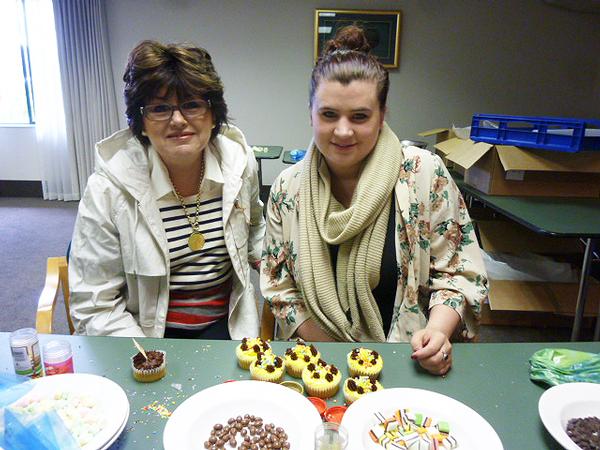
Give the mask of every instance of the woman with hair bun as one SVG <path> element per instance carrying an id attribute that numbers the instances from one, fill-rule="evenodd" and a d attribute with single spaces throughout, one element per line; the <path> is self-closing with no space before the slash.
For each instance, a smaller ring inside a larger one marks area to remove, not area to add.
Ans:
<path id="1" fill-rule="evenodd" d="M 312 71 L 309 102 L 313 138 L 304 160 L 281 173 L 272 186 L 267 213 L 267 228 L 261 266 L 261 290 L 278 321 L 280 338 L 300 337 L 308 341 L 410 342 L 414 350 L 412 358 L 432 374 L 445 374 L 453 364 L 451 338 L 473 339 L 478 331 L 480 307 L 488 292 L 487 280 L 477 240 L 464 202 L 457 187 L 439 157 L 416 147 L 402 148 L 398 138 L 384 120 L 389 83 L 388 73 L 370 52 L 363 29 L 351 25 L 340 30 L 334 39 L 327 43 L 323 54 Z"/>
<path id="2" fill-rule="evenodd" d="M 218 339 L 237 339 L 258 334 L 258 316 L 255 291 L 250 278 L 250 267 L 258 268 L 265 226 L 259 192 L 256 160 L 241 131 L 228 123 L 224 88 L 207 51 L 195 46 L 143 41 L 131 51 L 124 76 L 126 112 L 129 127 L 96 144 L 96 171 L 90 177 L 80 205 L 72 242 L 69 266 L 71 297 L 71 314 L 77 334 Z"/>

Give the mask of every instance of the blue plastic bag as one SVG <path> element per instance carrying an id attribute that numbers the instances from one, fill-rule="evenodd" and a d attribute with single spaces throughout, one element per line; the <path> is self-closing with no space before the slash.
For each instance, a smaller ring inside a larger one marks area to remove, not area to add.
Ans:
<path id="1" fill-rule="evenodd" d="M 80 448 L 77 443 L 56 412 L 51 411 L 33 416 L 27 416 L 14 411 L 10 406 L 29 392 L 33 387 L 33 382 L 30 378 L 9 374 L 0 374 L 0 446 L 6 450 L 29 450 L 33 449 L 46 450 L 75 450 Z"/>

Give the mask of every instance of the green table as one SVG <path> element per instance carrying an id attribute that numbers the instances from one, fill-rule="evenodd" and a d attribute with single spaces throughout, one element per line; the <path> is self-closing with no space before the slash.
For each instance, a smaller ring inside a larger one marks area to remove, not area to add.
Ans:
<path id="1" fill-rule="evenodd" d="M 421 370 L 410 358 L 411 350 L 409 344 L 373 344 L 369 346 L 382 354 L 385 366 L 380 379 L 386 388 L 399 387 L 421 388 L 447 395 L 471 407 L 489 422 L 499 435 L 506 450 L 560 449 L 560 447 L 546 431 L 538 416 L 538 400 L 544 389 L 528 379 L 528 359 L 534 352 L 552 344 L 534 343 L 521 344 L 454 344 L 454 369 L 444 378 L 429 375 Z M 143 411 L 144 407 L 156 401 L 172 411 L 187 398 L 203 389 L 228 380 L 250 379 L 249 372 L 241 370 L 237 365 L 234 351 L 237 341 L 215 341 L 140 338 L 139 343 L 147 349 L 159 349 L 167 351 L 168 375 L 158 382 L 148 384 L 138 383 L 131 377 L 130 358 L 135 352 L 130 338 L 60 336 L 70 341 L 74 352 L 75 371 L 82 373 L 94 373 L 108 378 L 119 384 L 127 394 L 131 407 L 129 420 L 124 432 L 111 449 L 162 449 L 162 432 L 167 421 L 154 412 Z M 347 343 L 316 343 L 324 359 L 340 368 L 347 377 L 346 354 L 357 344 Z M 0 372 L 12 372 L 13 368 L 7 333 L 0 333 Z M 595 352 L 600 350 L 598 343 L 561 343 L 560 347 Z M 292 344 L 288 342 L 273 342 L 273 348 L 280 355 Z M 344 403 L 340 392 L 334 399 L 327 400 L 329 406 Z M 56 336 L 42 335 L 40 339 L 42 343 Z M 181 384 L 181 390 L 176 389 L 173 385 Z"/>
<path id="2" fill-rule="evenodd" d="M 453 172 L 452 176 L 467 200 L 475 199 L 492 209 L 537 233 L 553 237 L 572 237 L 581 238 L 585 244 L 575 315 L 572 329 L 571 340 L 576 341 L 579 337 L 587 295 L 587 288 L 593 249 L 597 247 L 600 236 L 600 199 L 539 197 L 521 197 L 488 195 L 464 183 L 461 176 Z M 599 310 L 594 335 L 595 340 L 600 340 L 600 312 Z"/>
<path id="3" fill-rule="evenodd" d="M 283 146 L 259 145 L 252 145 L 251 147 L 257 160 L 258 164 L 258 173 L 260 186 L 262 187 L 262 159 L 278 159 L 283 151 Z"/>

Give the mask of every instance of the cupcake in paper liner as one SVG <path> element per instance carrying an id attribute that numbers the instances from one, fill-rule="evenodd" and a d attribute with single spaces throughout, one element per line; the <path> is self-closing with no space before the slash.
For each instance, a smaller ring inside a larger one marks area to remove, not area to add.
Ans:
<path id="1" fill-rule="evenodd" d="M 380 354 L 376 351 L 360 347 L 352 350 L 347 356 L 347 362 L 350 374 L 352 377 L 362 375 L 368 376 L 372 379 L 377 379 L 383 368 L 383 359 Z"/>
<path id="2" fill-rule="evenodd" d="M 269 343 L 259 337 L 255 338 L 248 338 L 246 336 L 236 348 L 236 356 L 240 367 L 245 370 L 248 370 L 252 362 L 256 360 L 258 353 L 263 353 L 271 349 Z"/>
<path id="3" fill-rule="evenodd" d="M 309 396 L 317 397 L 325 399 L 334 396 L 338 391 L 341 380 L 341 373 L 333 364 L 329 365 L 320 358 L 316 363 L 309 363 L 302 373 L 302 380 Z"/>
<path id="4" fill-rule="evenodd" d="M 375 392 L 383 389 L 383 387 L 378 380 L 373 380 L 368 376 L 365 375 L 361 376 L 357 376 L 346 379 L 344 383 L 343 392 L 346 402 L 350 404 L 368 393 Z"/>
<path id="5" fill-rule="evenodd" d="M 290 376 L 301 379 L 304 368 L 311 362 L 316 363 L 320 357 L 320 353 L 313 344 L 308 345 L 301 339 L 297 339 L 295 346 L 286 350 L 284 359 L 285 359 L 286 371 Z"/>
<path id="6" fill-rule="evenodd" d="M 159 350 L 146 351 L 147 360 L 141 352 L 139 352 L 131 358 L 133 375 L 134 379 L 140 382 L 153 382 L 163 378 L 166 374 L 166 352 Z"/>
<path id="7" fill-rule="evenodd" d="M 253 380 L 280 383 L 283 379 L 285 372 L 285 363 L 283 359 L 275 354 L 270 350 L 266 352 L 259 352 L 255 361 L 251 362 L 249 369 Z"/>

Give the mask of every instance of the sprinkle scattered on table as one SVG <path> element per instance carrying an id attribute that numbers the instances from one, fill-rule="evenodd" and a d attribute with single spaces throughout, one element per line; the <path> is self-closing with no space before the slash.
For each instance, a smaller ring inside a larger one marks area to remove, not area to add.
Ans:
<path id="1" fill-rule="evenodd" d="M 150 410 L 155 412 L 162 418 L 166 418 L 170 417 L 172 413 L 163 405 L 158 402 L 159 401 L 155 401 L 150 404 L 142 408 L 143 411 L 150 411 Z"/>

